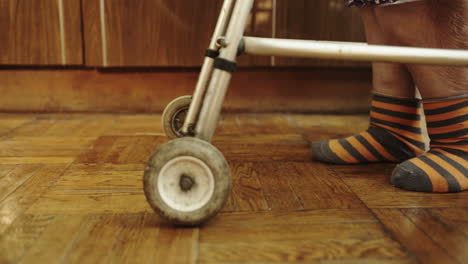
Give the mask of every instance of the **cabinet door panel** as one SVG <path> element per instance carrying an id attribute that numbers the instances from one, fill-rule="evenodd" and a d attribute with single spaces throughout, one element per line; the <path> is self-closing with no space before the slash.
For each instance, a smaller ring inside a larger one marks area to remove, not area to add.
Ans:
<path id="1" fill-rule="evenodd" d="M 86 64 L 92 66 L 124 67 L 139 66 L 200 66 L 203 59 L 204 52 L 208 46 L 223 0 L 195 0 L 191 1 L 181 0 L 82 0 L 83 7 L 86 54 Z M 256 15 L 252 17 L 246 33 L 259 35 L 267 37 L 271 37 L 271 4 L 273 0 L 259 0 L 256 4 Z M 270 58 L 246 58 L 241 58 L 241 65 L 269 65 Z"/>
<path id="2" fill-rule="evenodd" d="M 188 67 L 201 65 L 204 53 L 214 28 L 223 0 L 137 0 L 82 0 L 86 57 L 87 66 L 110 67 L 157 66 L 155 67 Z M 364 41 L 364 32 L 357 10 L 346 8 L 342 0 L 256 0 L 245 34 L 251 36 L 346 41 Z M 282 58 L 243 56 L 239 58 L 240 66 L 345 66 L 368 65 L 362 63 L 338 61 Z"/>
<path id="3" fill-rule="evenodd" d="M 2 49 L 0 49 L 0 63 L 11 65 L 77 65 L 82 64 L 82 42 L 80 4 L 80 0 L 0 0 L 0 40 L 2 44 Z"/>
<path id="4" fill-rule="evenodd" d="M 277 0 L 277 18 L 276 37 L 281 38 L 304 39 L 336 41 L 342 41 L 365 42 L 365 34 L 361 19 L 357 8 L 347 8 L 342 0 Z M 276 66 L 359 66 L 368 65 L 367 63 L 344 61 L 284 58 L 275 58 Z"/>
<path id="5" fill-rule="evenodd" d="M 271 38 L 273 35 L 273 27 L 274 5 L 274 0 L 257 0 L 254 2 L 254 6 L 248 21 L 244 34 L 247 36 L 251 36 Z M 272 57 L 268 56 L 259 56 L 246 55 L 238 57 L 239 65 L 244 66 L 271 66 L 272 61 Z"/>

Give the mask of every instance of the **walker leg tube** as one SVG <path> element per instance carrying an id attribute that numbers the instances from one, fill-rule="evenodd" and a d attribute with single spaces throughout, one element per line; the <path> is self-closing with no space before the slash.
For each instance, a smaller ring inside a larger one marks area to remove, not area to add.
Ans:
<path id="1" fill-rule="evenodd" d="M 204 140 L 210 142 L 214 134 L 219 117 L 226 92 L 231 79 L 231 74 L 227 72 L 215 69 L 213 73 L 213 76 L 208 89 L 204 104 L 203 104 L 199 119 L 197 123 L 195 131 L 196 137 Z"/>
<path id="2" fill-rule="evenodd" d="M 206 56 L 204 60 L 202 68 L 200 74 L 192 99 L 183 127 L 181 128 L 181 132 L 186 135 L 194 133 L 194 125 L 199 114 L 204 96 L 213 70 L 214 58 Z M 229 19 L 231 15 L 234 5 L 234 0 L 225 0 L 223 4 L 219 18 L 214 32 L 209 46 L 208 50 L 215 51 L 219 49 L 216 43 L 218 38 L 222 36 L 225 33 Z"/>
<path id="3" fill-rule="evenodd" d="M 216 67 L 215 67 L 202 107 L 195 131 L 196 137 L 204 140 L 210 142 L 214 133 L 218 121 L 225 95 L 231 79 L 232 70 L 226 69 L 230 67 Z M 235 62 L 238 47 L 242 39 L 249 15 L 253 5 L 253 0 L 237 0 L 226 35 L 225 40 L 226 47 L 221 50 L 219 58 L 217 58 L 217 62 L 218 66 L 224 63 L 232 66 Z"/>

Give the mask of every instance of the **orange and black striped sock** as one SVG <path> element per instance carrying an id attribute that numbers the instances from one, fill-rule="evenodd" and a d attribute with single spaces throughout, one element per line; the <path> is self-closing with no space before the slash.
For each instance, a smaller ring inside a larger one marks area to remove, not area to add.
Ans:
<path id="1" fill-rule="evenodd" d="M 400 162 L 414 157 L 425 152 L 425 147 L 424 138 L 422 134 L 421 125 L 421 117 L 422 109 L 420 100 L 414 99 L 406 99 L 396 98 L 379 95 L 374 95 L 372 100 L 371 117 L 371 121 L 369 129 L 359 134 L 342 139 L 328 140 L 312 143 L 312 150 L 314 158 L 324 162 L 336 164 L 353 164 L 377 162 Z"/>
<path id="2" fill-rule="evenodd" d="M 429 136 L 431 140 L 431 147 L 430 151 L 416 158 L 411 159 L 398 165 L 392 175 L 392 183 L 396 186 L 400 188 L 413 191 L 428 192 L 460 192 L 468 189 L 468 95 L 463 98 L 438 101 L 424 103 Z"/>

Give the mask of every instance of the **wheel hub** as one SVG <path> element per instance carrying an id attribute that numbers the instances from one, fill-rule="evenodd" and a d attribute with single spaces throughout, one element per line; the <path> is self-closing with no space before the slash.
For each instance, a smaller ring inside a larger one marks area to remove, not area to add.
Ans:
<path id="1" fill-rule="evenodd" d="M 193 211 L 201 208 L 207 204 L 213 196 L 215 183 L 214 176 L 210 168 L 200 159 L 189 156 L 182 156 L 173 159 L 166 163 L 161 169 L 159 173 L 159 178 L 157 184 L 158 191 L 163 201 L 170 207 L 180 211 L 187 212 Z"/>
<path id="2" fill-rule="evenodd" d="M 189 109 L 187 107 L 181 109 L 174 115 L 173 122 L 172 121 L 174 132 L 177 134 L 181 134 L 181 130 L 183 126 Z"/>
<path id="3" fill-rule="evenodd" d="M 194 185 L 195 183 L 193 179 L 191 177 L 184 174 L 183 174 L 180 179 L 180 180 L 179 184 L 181 189 L 185 192 L 190 191 Z"/>

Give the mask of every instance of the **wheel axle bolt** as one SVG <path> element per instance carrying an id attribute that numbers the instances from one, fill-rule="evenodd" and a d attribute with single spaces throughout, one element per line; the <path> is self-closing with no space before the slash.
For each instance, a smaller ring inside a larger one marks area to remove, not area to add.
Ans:
<path id="1" fill-rule="evenodd" d="M 186 192 L 192 189 L 193 185 L 195 184 L 194 180 L 190 177 L 186 175 L 182 175 L 180 179 L 180 180 L 179 184 L 181 189 L 185 192 Z"/>

